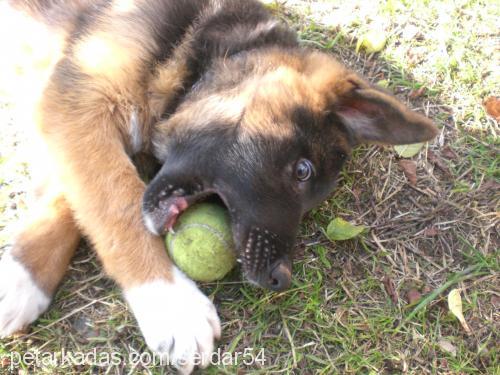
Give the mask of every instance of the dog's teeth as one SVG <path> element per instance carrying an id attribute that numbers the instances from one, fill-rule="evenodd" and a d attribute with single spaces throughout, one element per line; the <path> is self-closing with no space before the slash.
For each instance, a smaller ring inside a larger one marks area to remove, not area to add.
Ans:
<path id="1" fill-rule="evenodd" d="M 186 194 L 184 193 L 186 193 L 184 189 L 180 188 L 181 189 L 178 189 L 174 191 L 174 195 L 178 196 L 182 196 Z"/>

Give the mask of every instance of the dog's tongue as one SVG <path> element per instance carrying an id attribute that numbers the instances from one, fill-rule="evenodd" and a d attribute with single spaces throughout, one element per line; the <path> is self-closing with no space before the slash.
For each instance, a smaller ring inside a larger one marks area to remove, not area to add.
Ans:
<path id="1" fill-rule="evenodd" d="M 166 231 L 171 231 L 173 228 L 179 215 L 185 210 L 186 210 L 189 204 L 186 198 L 182 197 L 172 197 L 167 200 L 166 203 L 168 205 L 166 218 L 165 223 L 165 227 L 164 225 Z"/>

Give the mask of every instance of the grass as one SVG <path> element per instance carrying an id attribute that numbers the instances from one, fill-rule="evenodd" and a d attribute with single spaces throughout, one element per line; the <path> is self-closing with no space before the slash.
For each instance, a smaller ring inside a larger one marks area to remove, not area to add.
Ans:
<path id="1" fill-rule="evenodd" d="M 410 106 L 432 117 L 442 130 L 440 136 L 412 159 L 417 163 L 417 186 L 410 186 L 398 165 L 398 156 L 389 148 L 371 146 L 359 147 L 341 175 L 338 188 L 328 201 L 308 214 L 301 228 L 294 267 L 295 278 L 291 288 L 279 294 L 260 290 L 243 282 L 237 270 L 222 282 L 203 284 L 202 289 L 214 300 L 223 322 L 223 336 L 219 343 L 222 352 L 239 353 L 239 364 L 211 367 L 203 373 L 368 374 L 403 373 L 418 374 L 499 374 L 498 354 L 499 330 L 499 251 L 498 214 L 499 210 L 498 123 L 485 113 L 481 103 L 486 97 L 499 95 L 498 56 L 496 49 L 499 10 L 494 1 L 314 1 L 290 0 L 268 4 L 278 16 L 296 28 L 303 44 L 330 52 L 372 81 L 384 84 Z M 7 364 L 10 354 L 37 350 L 48 352 L 84 352 L 118 353 L 124 358 L 147 350 L 116 286 L 102 275 L 94 255 L 83 243 L 50 309 L 34 324 L 29 335 L 0 341 L 0 363 Z M 25 166 L 12 156 L 22 138 L 16 132 L 10 103 L 2 106 L 2 135 L 0 211 L 0 245 L 7 248 L 10 235 L 8 224 L 16 221 L 23 206 L 28 178 Z M 105 367 L 65 363 L 38 367 L 36 374 L 111 373 L 166 374 L 169 368 L 130 364 Z M 323 234 L 331 219 L 338 216 L 371 229 L 353 240 L 331 243 Z M 383 31 L 389 39 L 380 54 L 356 53 L 356 41 L 372 27 Z M 473 334 L 467 335 L 456 318 L 449 312 L 445 298 L 451 288 L 461 288 L 464 314 Z M 418 302 L 408 302 L 409 293 L 415 291 L 423 296 Z M 457 348 L 455 354 L 443 348 L 443 340 Z M 252 365 L 244 363 L 251 353 L 258 358 Z M 387 283 L 392 283 L 394 291 L 388 294 Z"/>

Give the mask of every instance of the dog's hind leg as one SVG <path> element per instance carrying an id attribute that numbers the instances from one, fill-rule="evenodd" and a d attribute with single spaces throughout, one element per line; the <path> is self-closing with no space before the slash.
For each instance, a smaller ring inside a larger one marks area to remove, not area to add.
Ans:
<path id="1" fill-rule="evenodd" d="M 0 337 L 5 337 L 20 330 L 37 319 L 40 314 L 46 310 L 54 293 L 66 270 L 80 239 L 80 234 L 73 218 L 73 214 L 62 194 L 46 185 L 37 198 L 36 209 L 30 213 L 29 219 L 15 240 L 12 249 L 5 254 L 0 262 Z"/>

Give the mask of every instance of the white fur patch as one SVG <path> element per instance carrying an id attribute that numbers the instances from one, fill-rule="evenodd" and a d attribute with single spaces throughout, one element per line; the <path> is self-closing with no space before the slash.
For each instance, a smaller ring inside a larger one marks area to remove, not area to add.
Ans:
<path id="1" fill-rule="evenodd" d="M 130 128 L 129 130 L 132 149 L 133 153 L 135 154 L 142 150 L 142 137 L 138 115 L 136 110 L 133 110 L 130 116 Z"/>
<path id="2" fill-rule="evenodd" d="M 150 214 L 145 214 L 147 215 L 143 215 L 143 220 L 146 227 L 150 232 L 156 235 L 160 235 L 156 229 L 152 218 L 148 215 Z"/>
<path id="3" fill-rule="evenodd" d="M 0 337 L 6 337 L 24 328 L 38 318 L 40 314 L 46 310 L 50 302 L 50 298 L 38 287 L 25 267 L 7 252 L 0 261 Z"/>
<path id="4" fill-rule="evenodd" d="M 268 21 L 262 22 L 257 25 L 251 33 L 250 32 L 249 39 L 251 39 L 257 37 L 261 34 L 267 33 L 269 32 L 278 25 L 280 24 L 277 20 L 270 20 Z"/>
<path id="5" fill-rule="evenodd" d="M 214 348 L 213 339 L 220 337 L 221 328 L 219 319 L 215 308 L 211 301 L 198 289 L 195 283 L 174 267 L 172 283 L 162 280 L 156 280 L 125 290 L 125 296 L 138 322 L 140 328 L 150 349 L 159 354 L 183 374 L 190 374 L 196 365 L 203 368 L 208 365 Z"/>

